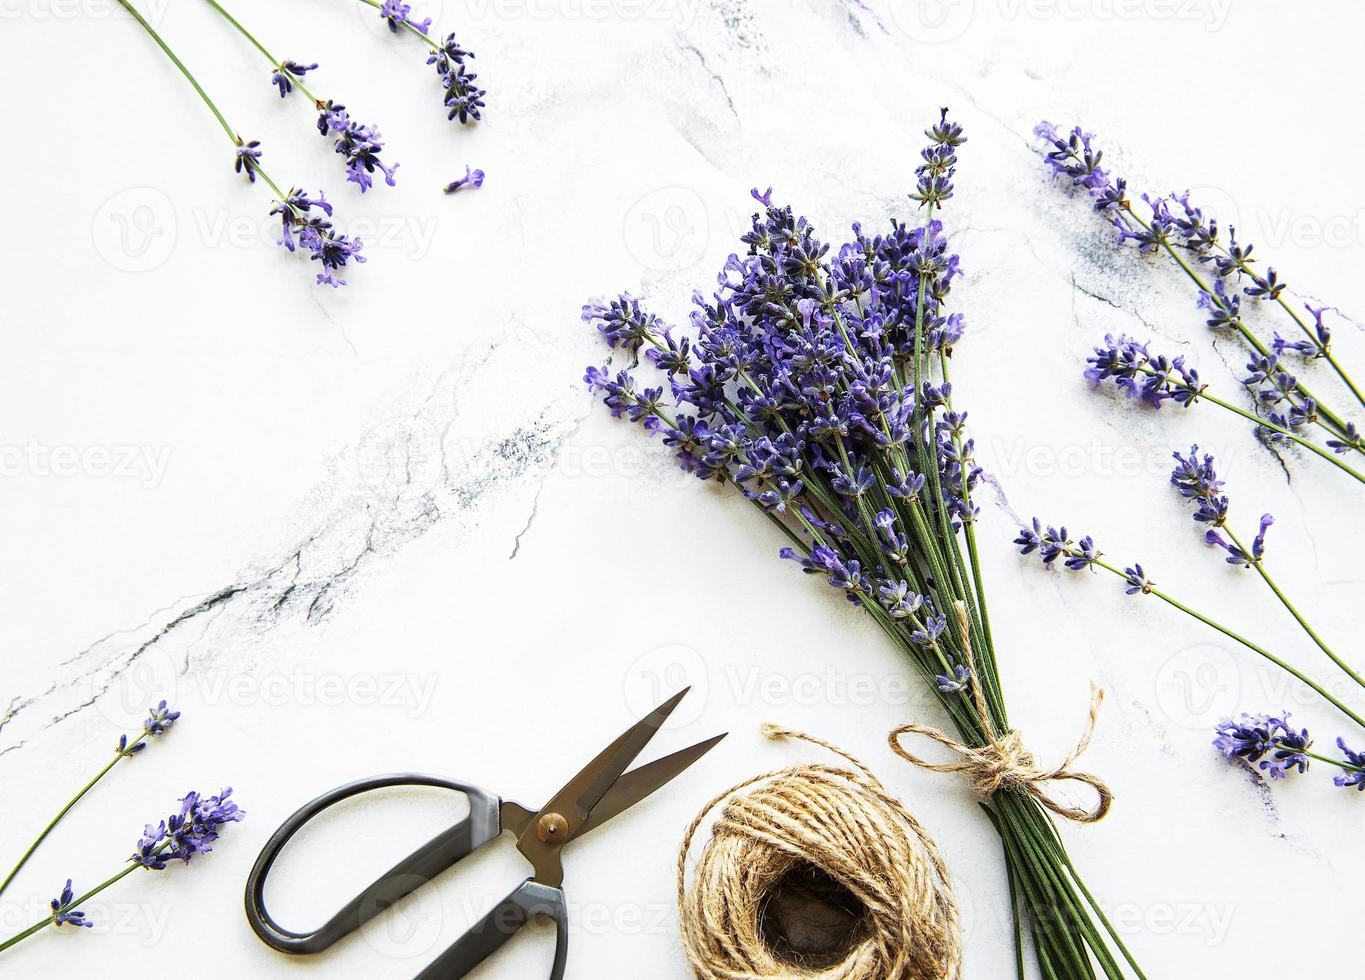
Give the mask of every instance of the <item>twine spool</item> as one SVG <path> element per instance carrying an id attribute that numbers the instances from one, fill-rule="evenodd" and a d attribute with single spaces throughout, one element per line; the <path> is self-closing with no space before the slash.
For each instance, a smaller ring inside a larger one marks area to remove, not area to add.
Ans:
<path id="1" fill-rule="evenodd" d="M 926 830 L 859 760 L 830 744 L 800 733 L 764 725 L 767 737 L 800 739 L 823 747 L 847 760 L 854 768 L 813 764 L 795 766 L 750 778 L 713 798 L 689 826 L 678 857 L 677 880 L 683 947 L 696 976 L 705 980 L 761 980 L 765 978 L 819 978 L 823 980 L 956 980 L 961 976 L 962 943 L 956 901 L 942 856 Z M 818 869 L 858 900 L 863 910 L 846 957 L 833 965 L 816 967 L 785 959 L 764 939 L 762 921 L 765 903 L 786 876 L 806 864 Z M 690 844 L 707 815 L 723 801 L 724 807 L 693 870 L 691 888 L 685 884 Z"/>

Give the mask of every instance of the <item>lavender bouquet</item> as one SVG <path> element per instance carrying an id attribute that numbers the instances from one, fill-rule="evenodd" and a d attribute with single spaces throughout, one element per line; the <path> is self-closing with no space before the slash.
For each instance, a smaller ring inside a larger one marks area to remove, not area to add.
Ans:
<path id="1" fill-rule="evenodd" d="M 838 590 L 872 617 L 938 697 L 961 741 L 913 725 L 906 730 L 929 735 L 961 753 L 963 761 L 941 769 L 968 772 L 1001 839 L 1016 922 L 1016 959 L 1022 977 L 1027 929 L 1041 974 L 1060 980 L 1131 975 L 1144 976 L 1067 857 L 1047 810 L 1080 822 L 1102 818 L 1111 798 L 1098 779 L 1066 768 L 1087 742 L 1056 770 L 1040 771 L 1009 726 L 977 550 L 973 493 L 982 471 L 973 462 L 966 412 L 956 409 L 947 367 L 966 324 L 945 306 L 960 268 L 936 215 L 950 198 L 963 130 L 944 111 L 924 147 L 915 193 L 921 217 L 870 237 L 855 223 L 852 240 L 832 251 L 806 220 L 755 191 L 762 209 L 742 239 L 748 254 L 730 256 L 711 300 L 696 294 L 689 333 L 675 332 L 628 295 L 583 309 L 612 347 L 637 359 L 642 349 L 668 385 L 642 385 L 626 370 L 590 367 L 585 379 L 614 413 L 662 437 L 682 468 L 703 479 L 731 483 L 759 510 L 787 542 L 779 554 Z M 1094 786 L 1100 798 L 1091 811 L 1063 807 L 1042 788 L 1051 779 L 1076 779 Z"/>

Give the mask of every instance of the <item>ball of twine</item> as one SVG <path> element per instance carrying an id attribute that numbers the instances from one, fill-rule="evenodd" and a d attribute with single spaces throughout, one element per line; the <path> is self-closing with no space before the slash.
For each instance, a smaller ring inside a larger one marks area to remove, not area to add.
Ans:
<path id="1" fill-rule="evenodd" d="M 776 977 L 833 980 L 954 980 L 961 975 L 962 943 L 956 902 L 942 855 L 925 829 L 859 760 L 831 744 L 797 732 L 764 725 L 769 738 L 795 738 L 821 746 L 849 761 L 853 769 L 809 763 L 759 775 L 732 787 L 709 802 L 688 828 L 678 859 L 678 895 L 683 945 L 695 975 L 706 980 L 757 980 Z M 860 901 L 863 912 L 846 957 L 834 965 L 816 969 L 781 958 L 762 936 L 762 912 L 767 899 L 786 874 L 805 863 L 818 868 Z M 723 801 L 724 807 L 686 885 L 689 846 L 707 815 Z"/>

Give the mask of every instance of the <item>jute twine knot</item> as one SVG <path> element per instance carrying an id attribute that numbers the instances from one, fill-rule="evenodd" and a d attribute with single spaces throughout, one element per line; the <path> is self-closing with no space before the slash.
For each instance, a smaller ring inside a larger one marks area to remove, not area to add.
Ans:
<path id="1" fill-rule="evenodd" d="M 752 777 L 711 799 L 689 826 L 678 856 L 677 883 L 683 947 L 696 977 L 706 980 L 761 980 L 778 977 L 829 980 L 959 980 L 961 973 L 962 944 L 956 901 L 942 856 L 926 830 L 859 760 L 831 744 L 798 732 L 764 725 L 767 737 L 799 739 L 822 747 L 846 759 L 854 768 L 816 764 L 798 765 Z M 848 954 L 837 964 L 818 969 L 781 958 L 762 937 L 763 905 L 785 876 L 803 865 L 814 866 L 855 897 L 863 908 Z M 708 814 L 723 801 L 724 807 L 695 865 L 691 887 L 687 887 L 687 861 L 691 843 Z"/>
<path id="2" fill-rule="evenodd" d="M 1050 811 L 1064 818 L 1083 823 L 1097 822 L 1106 815 L 1113 803 L 1113 794 L 1102 780 L 1091 774 L 1072 770 L 1070 766 L 1088 749 L 1096 727 L 1104 692 L 1093 684 L 1088 724 L 1074 750 L 1056 767 L 1049 769 L 1041 767 L 1032 753 L 1025 749 L 1020 734 L 1014 730 L 996 732 L 985 702 L 969 637 L 969 624 L 965 607 L 959 600 L 954 607 L 971 677 L 972 703 L 983 730 L 989 740 L 984 746 L 974 747 L 957 740 L 940 730 L 921 724 L 904 725 L 891 732 L 888 739 L 893 751 L 916 766 L 939 773 L 966 773 L 977 795 L 987 800 L 1002 789 L 1029 795 Z M 1046 785 L 1058 781 L 1076 781 L 1091 786 L 1096 792 L 1096 803 L 1089 809 L 1066 806 L 1057 802 L 1047 791 Z M 959 761 L 937 764 L 921 759 L 906 750 L 900 740 L 906 734 L 920 735 L 932 739 L 960 756 Z"/>

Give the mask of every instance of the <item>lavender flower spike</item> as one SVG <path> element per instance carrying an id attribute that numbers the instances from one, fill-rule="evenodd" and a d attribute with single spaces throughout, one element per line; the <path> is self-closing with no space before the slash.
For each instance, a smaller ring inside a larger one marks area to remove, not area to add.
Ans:
<path id="1" fill-rule="evenodd" d="M 1272 779 L 1285 779 L 1293 770 L 1303 774 L 1309 768 L 1310 758 L 1305 754 L 1313 744 L 1306 728 L 1296 732 L 1288 725 L 1289 713 L 1284 713 L 1281 717 L 1244 714 L 1238 720 L 1226 719 L 1217 726 L 1213 744 L 1228 760 L 1242 760 L 1249 764 L 1259 762 L 1259 769 L 1268 772 Z"/>
<path id="2" fill-rule="evenodd" d="M 74 894 L 71 879 L 67 879 L 64 887 L 59 897 L 52 900 L 50 904 L 52 911 L 52 920 L 54 925 L 59 926 L 66 924 L 79 927 L 92 927 L 93 923 L 85 919 L 85 913 L 72 908 L 74 901 Z"/>
<path id="3" fill-rule="evenodd" d="M 163 870 L 168 859 L 178 859 L 187 864 L 195 855 L 209 852 L 226 824 L 241 821 L 246 815 L 230 797 L 232 791 L 228 787 L 215 796 L 203 797 L 196 792 L 189 792 L 181 801 L 181 809 L 157 825 L 147 825 L 130 860 L 149 870 Z"/>
<path id="4" fill-rule="evenodd" d="M 238 137 L 236 143 L 234 171 L 245 175 L 251 183 L 255 182 L 262 151 L 258 149 L 261 141 L 255 140 L 247 142 Z"/>

